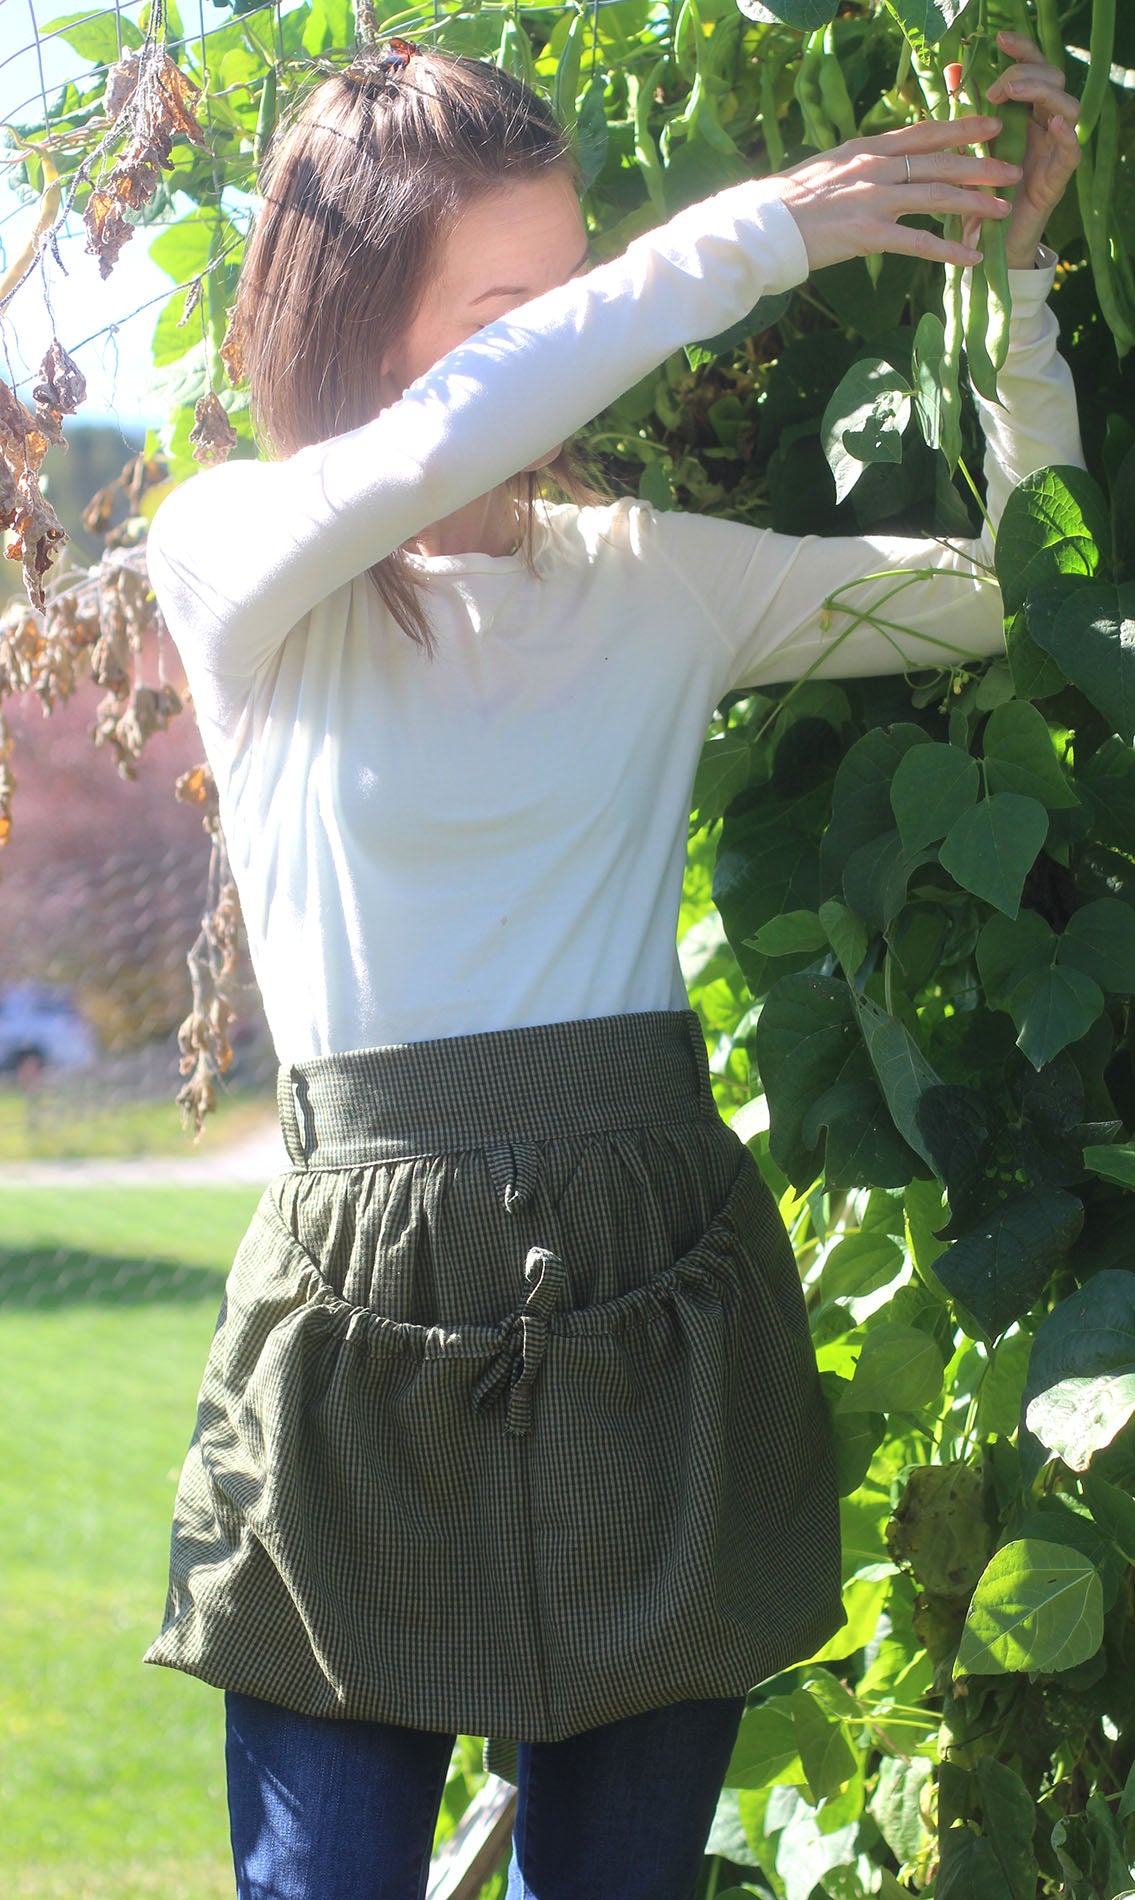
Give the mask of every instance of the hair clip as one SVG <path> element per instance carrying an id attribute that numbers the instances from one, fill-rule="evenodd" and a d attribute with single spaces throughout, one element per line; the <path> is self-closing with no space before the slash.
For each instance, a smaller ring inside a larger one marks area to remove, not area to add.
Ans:
<path id="1" fill-rule="evenodd" d="M 403 72 L 413 56 L 421 53 L 422 48 L 415 43 L 393 36 L 389 42 L 388 50 L 374 61 L 374 68 L 383 73 Z"/>

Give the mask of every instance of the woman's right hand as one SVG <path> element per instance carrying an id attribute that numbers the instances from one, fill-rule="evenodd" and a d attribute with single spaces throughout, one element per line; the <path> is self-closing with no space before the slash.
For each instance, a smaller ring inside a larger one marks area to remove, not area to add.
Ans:
<path id="1" fill-rule="evenodd" d="M 994 139 L 1002 122 L 992 116 L 970 116 L 949 121 L 926 120 L 872 137 L 855 139 L 801 162 L 769 179 L 799 225 L 813 270 L 858 256 L 890 252 L 967 266 L 979 262 L 981 253 L 971 245 L 898 220 L 911 215 L 976 219 L 1009 217 L 1010 201 L 993 195 L 988 188 L 1013 185 L 1023 176 L 1020 166 L 959 149 Z"/>

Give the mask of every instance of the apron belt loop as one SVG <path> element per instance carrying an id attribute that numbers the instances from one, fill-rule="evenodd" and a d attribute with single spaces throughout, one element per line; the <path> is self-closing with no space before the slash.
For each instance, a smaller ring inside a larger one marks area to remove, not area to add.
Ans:
<path id="1" fill-rule="evenodd" d="M 536 1185 L 540 1162 L 539 1150 L 533 1142 L 516 1141 L 499 1147 L 486 1150 L 486 1159 L 494 1189 L 501 1198 L 506 1212 L 512 1213 L 528 1201 Z"/>
<path id="2" fill-rule="evenodd" d="M 310 1112 L 306 1110 L 306 1083 L 294 1067 L 280 1066 L 277 1077 L 277 1103 L 283 1140 L 290 1159 L 296 1168 L 306 1167 L 308 1155 L 307 1146 L 301 1129 L 297 1104 L 297 1090 L 305 1099 L 305 1118 L 310 1126 Z"/>

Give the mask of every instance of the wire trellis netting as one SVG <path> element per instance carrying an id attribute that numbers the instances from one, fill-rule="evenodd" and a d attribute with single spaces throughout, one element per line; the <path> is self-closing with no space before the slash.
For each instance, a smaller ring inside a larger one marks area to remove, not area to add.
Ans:
<path id="1" fill-rule="evenodd" d="M 384 9 L 372 0 L 125 0 L 55 17 L 41 0 L 1 0 L 0 30 L 0 526 L 7 531 L 6 577 L 0 587 L 0 906 L 12 904 L 20 834 L 29 824 L 32 757 L 47 760 L 54 741 L 12 710 L 34 701 L 52 715 L 101 688 L 87 731 L 108 757 L 86 763 L 90 783 L 116 763 L 120 776 L 137 780 L 144 751 L 179 766 L 164 782 L 145 780 L 151 810 L 176 787 L 209 832 L 206 905 L 188 962 L 188 1006 L 179 1030 L 180 1102 L 187 1124 L 199 1135 L 233 1062 L 230 1031 L 249 996 L 236 891 L 229 874 L 209 770 L 173 735 L 191 725 L 183 677 L 146 577 L 145 540 L 149 518 L 169 485 L 233 452 L 257 453 L 232 310 L 243 243 L 255 214 L 258 171 L 276 126 L 321 75 L 382 57 L 377 42 L 404 35 L 499 60 L 531 79 L 534 45 L 544 44 L 557 85 L 565 33 L 574 36 L 567 64 L 584 86 L 597 75 L 601 0 L 582 7 L 442 4 Z M 97 483 L 75 472 L 75 445 L 92 435 L 101 404 L 103 464 Z M 71 843 L 97 865 L 106 846 L 94 838 Z M 52 848 L 32 820 L 42 870 Z M 671 32 L 669 7 L 658 8 L 658 37 Z"/>

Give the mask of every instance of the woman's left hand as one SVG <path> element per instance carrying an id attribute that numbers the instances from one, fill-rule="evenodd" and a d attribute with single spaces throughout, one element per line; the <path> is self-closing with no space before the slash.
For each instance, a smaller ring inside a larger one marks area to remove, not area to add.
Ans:
<path id="1" fill-rule="evenodd" d="M 1047 61 L 1033 41 L 1024 35 L 1004 30 L 997 35 L 999 48 L 1013 60 L 986 89 L 987 109 L 995 112 L 999 104 L 1011 99 L 1031 107 L 1021 181 L 1015 189 L 1012 213 L 1005 226 L 1007 260 L 1010 268 L 1031 268 L 1051 213 L 1059 203 L 1080 161 L 1080 149 L 1075 130 L 1080 103 L 1065 90 L 1065 75 Z"/>

